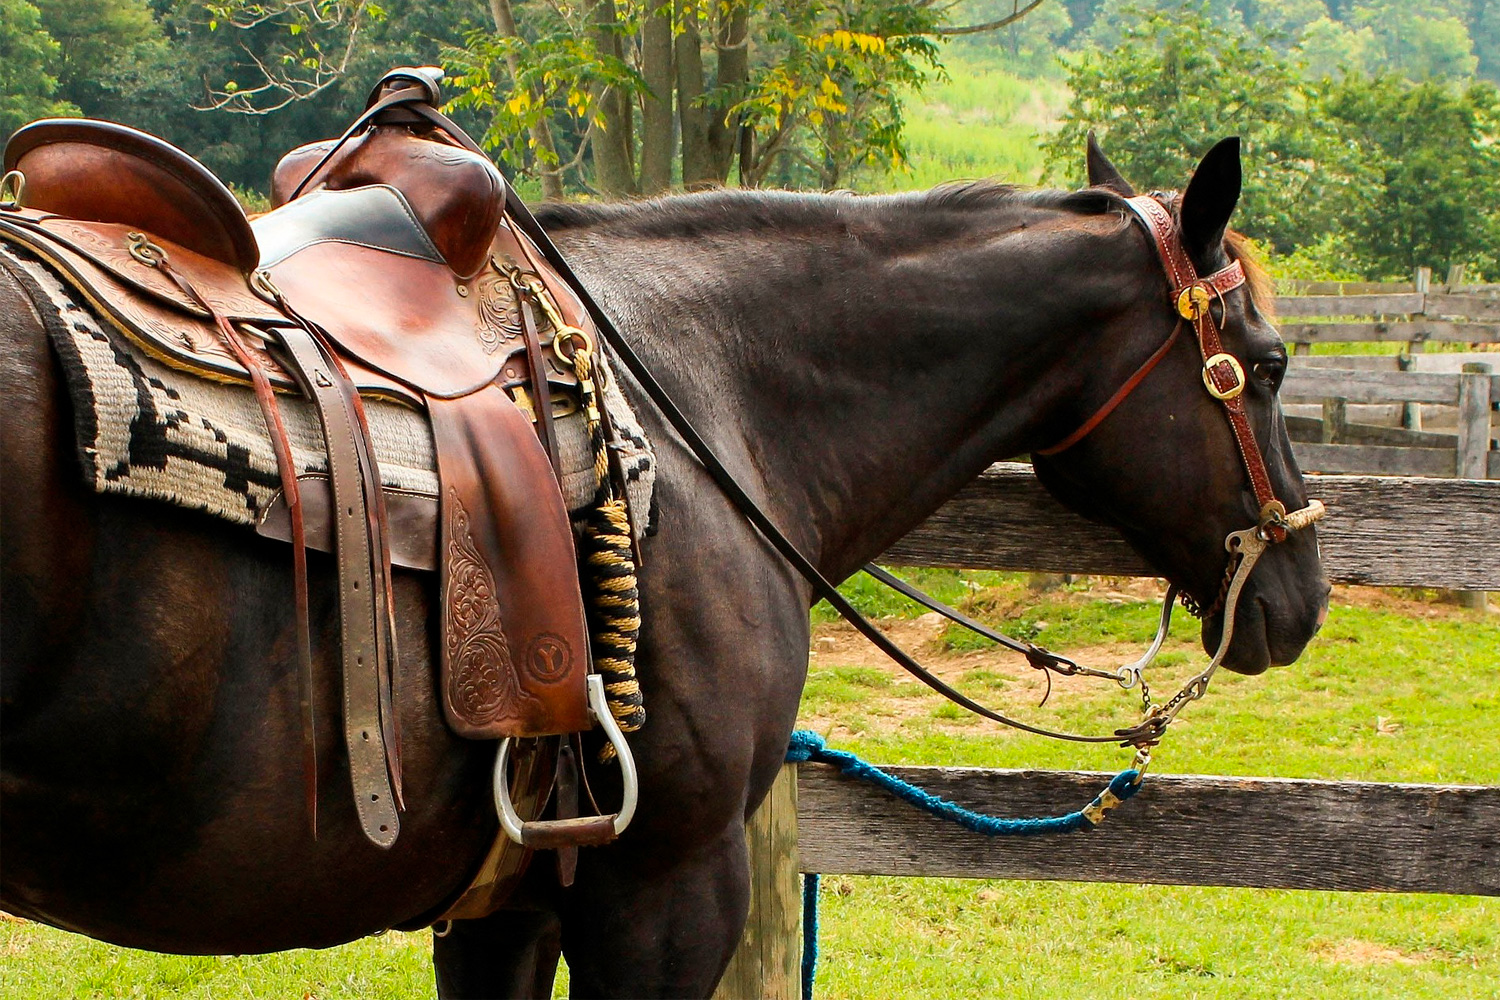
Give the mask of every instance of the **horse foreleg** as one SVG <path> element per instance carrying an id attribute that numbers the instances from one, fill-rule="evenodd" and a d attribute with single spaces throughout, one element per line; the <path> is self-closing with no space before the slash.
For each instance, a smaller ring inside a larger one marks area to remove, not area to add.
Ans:
<path id="1" fill-rule="evenodd" d="M 441 1000 L 477 1000 L 494 998 L 550 998 L 561 947 L 561 922 L 555 913 L 531 911 L 501 911 L 482 919 L 453 921 L 447 935 L 434 938 L 433 954 L 438 993 Z"/>
<path id="2" fill-rule="evenodd" d="M 638 863 L 617 853 L 625 848 L 581 852 L 577 884 L 566 894 L 563 934 L 572 997 L 709 997 L 740 940 L 749 907 L 749 876 L 743 825 L 736 823 L 719 838 L 694 849 L 692 854 L 664 867 L 658 857 Z"/>

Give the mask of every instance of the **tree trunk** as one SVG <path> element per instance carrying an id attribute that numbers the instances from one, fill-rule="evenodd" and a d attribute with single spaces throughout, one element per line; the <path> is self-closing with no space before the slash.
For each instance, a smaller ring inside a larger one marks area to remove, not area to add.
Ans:
<path id="1" fill-rule="evenodd" d="M 700 34 L 694 0 L 675 0 L 674 7 L 677 20 L 678 33 L 675 41 L 678 108 L 681 135 L 683 184 L 689 190 L 712 186 L 718 181 L 708 143 L 707 113 L 701 101 L 705 89 Z"/>
<path id="2" fill-rule="evenodd" d="M 708 140 L 713 171 L 718 182 L 726 181 L 737 150 L 740 129 L 739 116 L 727 121 L 727 109 L 739 100 L 748 82 L 748 34 L 749 0 L 727 0 L 719 9 L 715 41 L 718 57 L 717 86 L 728 95 L 708 111 Z"/>
<path id="3" fill-rule="evenodd" d="M 560 163 L 548 121 L 544 116 L 530 127 L 530 136 L 534 149 L 543 191 L 545 200 L 558 201 L 564 198 Z M 509 0 L 489 0 L 490 9 L 498 33 L 503 37 L 520 38 Z M 514 82 L 519 76 L 519 67 L 517 58 L 513 53 L 506 56 L 507 67 Z"/>
<path id="4" fill-rule="evenodd" d="M 632 117 L 629 102 L 617 87 L 598 84 L 594 92 L 596 111 L 588 126 L 595 171 L 595 186 L 605 195 L 615 197 L 628 196 L 636 193 L 632 151 Z M 621 54 L 620 38 L 616 30 L 617 18 L 613 0 L 591 0 L 590 7 L 591 34 L 596 50 L 601 57 L 619 59 Z"/>
<path id="5" fill-rule="evenodd" d="M 640 175 L 640 190 L 646 194 L 655 194 L 666 190 L 671 182 L 673 124 L 672 120 L 673 50 L 671 14 L 666 9 L 646 16 L 642 33 L 642 73 L 648 92 L 643 95 L 642 108 Z"/>

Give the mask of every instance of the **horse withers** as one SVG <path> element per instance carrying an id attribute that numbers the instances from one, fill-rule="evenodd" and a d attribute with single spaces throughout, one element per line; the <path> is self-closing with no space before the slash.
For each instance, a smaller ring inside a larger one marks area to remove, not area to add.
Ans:
<path id="1" fill-rule="evenodd" d="M 348 802 L 325 796 L 314 841 L 303 812 L 291 575 L 285 547 L 201 514 L 88 490 L 78 474 L 69 398 L 48 345 L 41 310 L 12 275 L 0 270 L 0 459 L 0 710 L 0 903 L 7 911 L 131 947 L 190 953 L 243 953 L 331 945 L 435 916 L 462 889 L 496 834 L 488 781 L 494 746 L 458 739 L 445 727 L 432 673 L 435 583 L 427 574 L 397 572 L 400 715 L 407 810 L 399 842 L 384 852 L 366 841 Z M 1157 248 L 1133 217 L 1124 180 L 1094 151 L 1088 190 L 1068 193 L 973 183 L 884 197 L 719 191 L 623 205 L 545 206 L 538 216 L 638 352 L 752 496 L 824 574 L 838 580 L 886 549 L 997 458 L 1052 449 L 1102 409 L 1169 338 L 1179 318 Z M 510 910 L 455 925 L 434 947 L 441 996 L 546 996 L 561 952 L 576 996 L 707 996 L 740 938 L 749 898 L 743 823 L 768 790 L 784 755 L 806 671 L 811 592 L 714 486 L 701 465 L 626 377 L 622 378 L 658 449 L 654 531 L 640 543 L 643 622 L 637 666 L 651 718 L 630 740 L 640 770 L 641 804 L 633 826 L 612 846 L 582 850 L 573 886 L 559 888 L 550 864 L 535 864 Z M 1145 378 L 1077 443 L 1035 462 L 1041 480 L 1073 509 L 1116 526 L 1153 566 L 1211 612 L 1226 568 L 1225 538 L 1262 514 L 1229 422 L 1205 386 L 1199 345 L 1180 336 Z M 1310 529 L 1271 546 L 1245 585 L 1225 666 L 1246 674 L 1295 660 L 1322 620 L 1329 591 Z M 1224 348 L 1245 371 L 1240 397 L 1271 487 L 1289 510 L 1307 503 L 1276 398 L 1286 356 L 1252 281 L 1211 302 Z M 1244 255 L 1226 225 L 1239 196 L 1239 146 L 1229 141 L 1207 154 L 1183 196 L 1162 197 L 1198 274 L 1214 274 Z M 310 566 L 319 717 L 338 716 L 336 606 L 331 562 L 313 557 Z M 334 727 L 323 728 L 318 762 L 331 785 L 345 766 Z M 612 770 L 590 763 L 590 781 L 603 804 L 619 793 Z M 1206 614 L 1202 638 L 1213 648 L 1223 627 L 1222 612 Z"/>

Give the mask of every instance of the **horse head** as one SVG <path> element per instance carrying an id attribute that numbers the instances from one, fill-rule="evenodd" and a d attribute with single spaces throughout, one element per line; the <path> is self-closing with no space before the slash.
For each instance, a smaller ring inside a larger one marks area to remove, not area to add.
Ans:
<path id="1" fill-rule="evenodd" d="M 1231 533 L 1255 525 L 1272 544 L 1247 578 L 1235 613 L 1233 638 L 1222 665 L 1250 674 L 1294 661 L 1325 619 L 1329 591 L 1313 530 L 1279 531 L 1265 510 L 1267 491 L 1290 512 L 1307 506 L 1306 486 L 1294 458 L 1277 394 L 1287 366 L 1287 351 L 1271 320 L 1267 281 L 1228 222 L 1241 194 L 1239 139 L 1222 140 L 1202 158 L 1184 194 L 1152 196 L 1147 206 L 1089 136 L 1088 171 L 1091 186 L 1127 199 L 1129 235 L 1146 253 L 1122 254 L 1132 268 L 1144 259 L 1153 271 L 1122 297 L 1094 338 L 1081 343 L 1097 357 L 1070 413 L 1072 433 L 1032 455 L 1041 483 L 1073 510 L 1118 529 L 1157 571 L 1181 588 L 1190 609 L 1202 612 L 1204 648 L 1216 649 L 1224 627 L 1223 597 L 1233 560 L 1225 545 Z M 1150 215 L 1155 214 L 1197 273 L 1176 275 L 1167 245 L 1153 246 Z M 1193 314 L 1205 309 L 1220 345 L 1210 355 Z M 1231 408 L 1242 411 L 1240 435 L 1253 441 L 1238 440 Z M 1101 283 L 1123 265 L 1101 263 Z M 1184 292 L 1193 280 L 1201 292 Z"/>

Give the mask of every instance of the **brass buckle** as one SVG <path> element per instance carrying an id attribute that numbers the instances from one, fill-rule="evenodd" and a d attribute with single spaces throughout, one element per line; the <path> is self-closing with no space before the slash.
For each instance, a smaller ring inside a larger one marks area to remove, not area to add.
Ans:
<path id="1" fill-rule="evenodd" d="M 593 341 L 587 332 L 578 327 L 565 324 L 555 329 L 553 344 L 553 351 L 563 360 L 571 364 L 579 352 L 593 354 Z"/>
<path id="2" fill-rule="evenodd" d="M 1226 353 L 1220 353 L 1212 356 L 1205 362 L 1202 373 L 1202 379 L 1209 393 L 1219 400 L 1230 400 L 1240 395 L 1245 385 L 1245 375 L 1242 367 L 1235 357 Z M 1212 370 L 1222 364 L 1228 364 L 1235 375 L 1235 384 L 1228 389 L 1220 390 L 1216 385 L 1211 374 Z"/>
<path id="3" fill-rule="evenodd" d="M 26 180 L 24 174 L 18 170 L 11 170 L 0 177 L 0 210 L 13 211 L 19 209 L 25 192 Z"/>

